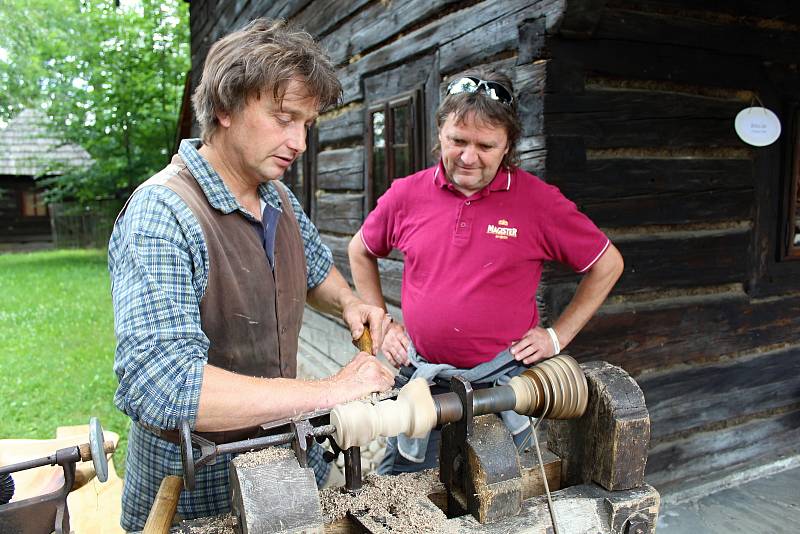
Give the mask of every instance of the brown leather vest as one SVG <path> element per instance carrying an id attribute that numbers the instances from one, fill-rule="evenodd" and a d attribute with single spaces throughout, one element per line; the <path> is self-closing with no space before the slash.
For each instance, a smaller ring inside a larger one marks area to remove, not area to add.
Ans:
<path id="1" fill-rule="evenodd" d="M 195 216 L 202 229 L 208 253 L 209 267 L 207 286 L 200 302 L 201 328 L 210 341 L 207 363 L 233 372 L 260 377 L 296 377 L 297 348 L 307 290 L 307 270 L 303 243 L 298 222 L 282 184 L 274 184 L 281 198 L 282 210 L 276 229 L 274 256 L 274 270 L 270 268 L 261 240 L 259 228 L 239 211 L 224 214 L 210 205 L 200 186 L 177 154 L 169 166 L 151 180 L 167 187 L 179 195 Z M 232 431 L 202 433 L 206 438 L 219 443 L 252 437 L 259 429 L 255 428 Z"/>

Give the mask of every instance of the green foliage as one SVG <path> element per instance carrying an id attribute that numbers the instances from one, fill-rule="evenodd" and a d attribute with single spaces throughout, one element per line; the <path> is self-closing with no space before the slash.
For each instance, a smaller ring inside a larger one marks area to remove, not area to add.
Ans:
<path id="1" fill-rule="evenodd" d="M 71 250 L 0 255 L 0 349 L 0 438 L 54 438 L 57 426 L 87 424 L 91 416 L 98 416 L 104 428 L 119 433 L 121 439 L 114 461 L 119 472 L 124 467 L 128 418 L 112 404 L 117 382 L 112 368 L 115 344 L 110 286 L 105 252 L 96 250 Z"/>
<path id="2" fill-rule="evenodd" d="M 15 29 L 0 33 L 0 118 L 7 120 L 24 108 L 40 108 L 50 117 L 59 138 L 81 145 L 95 160 L 91 168 L 66 170 L 66 174 L 50 181 L 50 198 L 72 198 L 82 201 L 126 195 L 140 182 L 165 165 L 173 148 L 186 73 L 190 66 L 188 8 L 183 0 L 130 0 L 117 7 L 114 0 L 0 0 L 0 27 Z"/>

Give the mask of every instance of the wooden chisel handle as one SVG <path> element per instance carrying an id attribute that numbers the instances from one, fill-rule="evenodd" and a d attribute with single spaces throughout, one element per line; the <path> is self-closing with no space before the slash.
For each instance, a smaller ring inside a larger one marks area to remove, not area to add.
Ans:
<path id="1" fill-rule="evenodd" d="M 183 477 L 174 475 L 167 475 L 162 481 L 160 487 L 145 524 L 142 534 L 168 534 L 172 525 L 177 507 L 179 498 L 183 488 Z"/>
<path id="2" fill-rule="evenodd" d="M 368 352 L 366 353 L 372 354 L 373 345 L 371 336 L 368 328 L 365 326 L 362 334 L 356 341 L 356 345 L 359 351 Z"/>

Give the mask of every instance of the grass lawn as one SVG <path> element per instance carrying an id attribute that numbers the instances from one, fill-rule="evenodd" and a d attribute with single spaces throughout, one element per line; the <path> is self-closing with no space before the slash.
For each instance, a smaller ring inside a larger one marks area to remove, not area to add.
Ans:
<path id="1" fill-rule="evenodd" d="M 121 440 L 114 458 L 117 472 L 122 474 L 127 440 L 128 419 L 112 404 L 117 381 L 112 369 L 115 344 L 110 286 L 105 250 L 59 250 L 32 253 L 0 254 L 0 438 L 53 438 L 57 426 L 87 424 L 91 416 L 97 416 L 105 429 L 120 433 Z"/>

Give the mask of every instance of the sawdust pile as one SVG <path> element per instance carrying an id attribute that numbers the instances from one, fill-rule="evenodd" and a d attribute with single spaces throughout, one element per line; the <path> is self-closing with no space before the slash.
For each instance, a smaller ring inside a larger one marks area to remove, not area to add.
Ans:
<path id="1" fill-rule="evenodd" d="M 375 528 L 385 527 L 384 533 L 448 533 L 457 532 L 454 527 L 448 525 L 446 515 L 431 503 L 427 507 L 413 506 L 416 501 L 428 501 L 428 495 L 438 484 L 438 474 L 435 469 L 421 472 L 389 476 L 370 475 L 364 478 L 362 490 L 354 495 L 343 492 L 341 488 L 330 488 L 320 491 L 320 499 L 324 523 L 330 523 L 345 516 L 349 512 L 357 516 L 366 515 L 378 524 L 371 529 L 375 532 L 381 532 Z"/>
<path id="2" fill-rule="evenodd" d="M 295 457 L 293 450 L 288 448 L 278 447 L 269 447 L 261 450 L 245 453 L 238 456 L 233 459 L 233 464 L 240 468 L 255 467 L 274 462 L 278 460 Z"/>
<path id="3" fill-rule="evenodd" d="M 193 520 L 189 520 L 182 522 L 179 528 L 180 534 L 236 534 L 236 528 L 237 522 L 234 516 L 230 514 L 221 515 L 201 518 Z"/>

